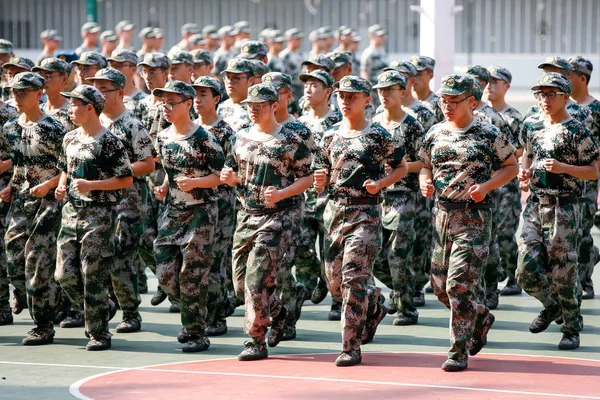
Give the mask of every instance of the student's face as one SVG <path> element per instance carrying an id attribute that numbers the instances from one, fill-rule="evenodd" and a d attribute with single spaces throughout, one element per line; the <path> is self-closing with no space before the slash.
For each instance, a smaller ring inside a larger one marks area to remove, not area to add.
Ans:
<path id="1" fill-rule="evenodd" d="M 385 109 L 392 109 L 397 107 L 401 107 L 402 101 L 406 95 L 406 90 L 402 88 L 399 84 L 377 89 L 380 101 Z"/>
<path id="2" fill-rule="evenodd" d="M 183 63 L 173 64 L 170 69 L 169 74 L 169 80 L 177 80 L 185 82 L 190 82 L 192 73 L 193 71 L 193 67 L 187 64 Z"/>
<path id="3" fill-rule="evenodd" d="M 360 93 L 339 91 L 338 94 L 338 105 L 340 110 L 345 118 L 355 118 L 363 114 L 364 117 L 364 112 L 371 99 L 369 95 L 365 93 Z"/>
<path id="4" fill-rule="evenodd" d="M 331 93 L 331 89 L 326 89 L 324 84 L 320 81 L 316 79 L 310 79 L 305 83 L 304 90 L 304 96 L 305 104 L 310 107 L 313 107 L 327 101 Z"/>
<path id="5" fill-rule="evenodd" d="M 168 77 L 168 71 L 158 67 L 151 67 L 144 65 L 142 68 L 142 73 L 141 75 L 147 87 L 151 90 L 164 87 L 167 81 Z"/>
<path id="6" fill-rule="evenodd" d="M 47 93 L 57 93 L 64 90 L 65 86 L 67 82 L 68 78 L 58 72 L 52 71 L 39 71 L 38 73 L 43 77 L 45 81 L 45 85 L 44 90 Z"/>
<path id="7" fill-rule="evenodd" d="M 210 88 L 202 87 L 195 87 L 196 95 L 194 101 L 194 109 L 199 115 L 203 115 L 208 112 L 213 113 L 220 99 L 219 96 L 214 96 L 213 92 Z"/>
<path id="8" fill-rule="evenodd" d="M 492 101 L 496 101 L 504 99 L 506 93 L 510 86 L 506 81 L 494 78 L 490 78 L 490 79 L 485 91 L 489 100 Z"/>

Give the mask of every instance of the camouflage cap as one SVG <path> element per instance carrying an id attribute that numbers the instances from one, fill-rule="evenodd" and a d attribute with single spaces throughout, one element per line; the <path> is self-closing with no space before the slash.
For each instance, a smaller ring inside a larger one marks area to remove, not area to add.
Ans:
<path id="1" fill-rule="evenodd" d="M 565 59 L 561 57 L 554 56 L 550 56 L 542 63 L 538 65 L 538 69 L 542 69 L 546 66 L 552 66 L 565 70 L 566 74 L 569 75 L 572 71 L 572 67 L 570 63 Z"/>
<path id="2" fill-rule="evenodd" d="M 160 39 L 164 37 L 164 32 L 161 28 L 157 27 L 154 28 L 155 35 L 157 39 Z"/>
<path id="3" fill-rule="evenodd" d="M 511 83 L 512 79 L 512 75 L 508 69 L 495 65 L 493 65 L 487 68 L 490 74 L 490 78 L 493 78 L 498 80 L 502 80 L 508 83 Z"/>
<path id="4" fill-rule="evenodd" d="M 131 22 L 127 20 L 123 20 L 116 24 L 115 31 L 118 33 L 125 31 L 129 31 L 135 29 L 135 25 Z"/>
<path id="5" fill-rule="evenodd" d="M 222 27 L 217 31 L 217 32 L 220 37 L 229 36 L 234 36 L 235 34 L 235 30 L 232 26 L 226 25 Z"/>
<path id="6" fill-rule="evenodd" d="M 254 74 L 252 63 L 245 59 L 241 58 L 235 58 L 228 61 L 227 67 L 223 72 L 222 70 L 222 75 L 227 72 L 240 74 L 241 73 L 252 75 Z"/>
<path id="7" fill-rule="evenodd" d="M 235 23 L 234 24 L 233 26 L 236 33 L 236 34 L 243 33 L 250 33 L 251 31 L 248 21 L 239 21 Z"/>
<path id="8" fill-rule="evenodd" d="M 141 29 L 138 35 L 139 38 L 142 39 L 147 39 L 154 38 L 157 36 L 155 28 L 151 27 L 146 27 L 142 29 Z"/>
<path id="9" fill-rule="evenodd" d="M 468 75 L 458 74 L 451 74 L 443 77 L 441 82 L 441 86 L 439 92 L 442 95 L 447 95 L 456 96 L 465 93 L 472 93 L 474 84 L 474 79 Z"/>
<path id="10" fill-rule="evenodd" d="M 124 89 L 126 84 L 126 78 L 124 74 L 117 70 L 112 68 L 105 68 L 97 71 L 93 77 L 86 78 L 87 81 L 103 80 L 107 80 L 113 82 L 122 89 Z"/>
<path id="11" fill-rule="evenodd" d="M 173 93 L 178 94 L 189 99 L 193 99 L 196 94 L 195 89 L 189 84 L 181 81 L 175 80 L 171 80 L 173 81 L 168 81 L 164 88 L 157 88 L 152 91 L 152 94 L 157 97 L 162 97 L 166 93 Z"/>
<path id="12" fill-rule="evenodd" d="M 4 39 L 0 39 L 0 54 L 8 54 L 13 53 L 14 49 L 13 44 L 11 41 Z"/>
<path id="13" fill-rule="evenodd" d="M 192 87 L 197 88 L 205 87 L 210 88 L 216 91 L 220 95 L 222 98 L 225 92 L 222 82 L 215 78 L 208 76 L 200 76 L 192 85 Z"/>
<path id="14" fill-rule="evenodd" d="M 342 51 L 335 51 L 330 53 L 329 52 L 328 56 L 333 62 L 333 69 L 335 69 L 347 64 L 352 64 L 352 56 L 350 52 Z"/>
<path id="15" fill-rule="evenodd" d="M 388 87 L 395 85 L 400 85 L 402 89 L 406 89 L 407 79 L 405 75 L 397 71 L 386 71 L 378 76 L 378 81 L 373 87 L 373 89 L 376 89 Z"/>
<path id="16" fill-rule="evenodd" d="M 292 80 L 291 76 L 287 74 L 278 72 L 270 72 L 262 76 L 262 83 L 269 84 L 275 86 L 278 90 L 285 87 L 291 88 Z"/>
<path id="17" fill-rule="evenodd" d="M 250 40 L 244 43 L 241 50 L 239 57 L 248 59 L 253 58 L 259 56 L 266 56 L 268 52 L 267 46 L 259 41 Z"/>
<path id="18" fill-rule="evenodd" d="M 118 40 L 118 37 L 115 32 L 111 30 L 107 30 L 107 31 L 102 32 L 99 39 L 100 39 L 100 42 L 110 41 L 114 41 Z"/>
<path id="19" fill-rule="evenodd" d="M 268 65 L 263 62 L 259 60 L 247 60 L 250 65 L 252 69 L 252 73 L 255 77 L 258 76 L 262 77 L 262 76 L 270 71 Z"/>
<path id="20" fill-rule="evenodd" d="M 188 34 L 193 34 L 201 32 L 201 31 L 198 25 L 194 23 L 185 23 L 181 28 L 181 34 L 182 36 Z"/>
<path id="21" fill-rule="evenodd" d="M 151 52 L 153 53 L 148 53 L 144 55 L 144 57 L 142 61 L 138 63 L 138 66 L 147 66 L 153 68 L 161 68 L 165 70 L 169 70 L 171 66 L 171 60 L 165 55 L 161 53 L 155 52 Z"/>
<path id="22" fill-rule="evenodd" d="M 385 28 L 378 24 L 373 24 L 375 25 L 371 25 L 368 29 L 368 33 L 372 35 L 379 36 L 383 36 L 388 34 L 388 32 Z"/>
<path id="23" fill-rule="evenodd" d="M 573 72 L 575 72 L 591 76 L 593 69 L 593 65 L 590 60 L 584 58 L 579 56 L 569 58 L 569 63 L 571 64 Z"/>
<path id="24" fill-rule="evenodd" d="M 20 68 L 24 69 L 30 72 L 35 65 L 32 60 L 22 57 L 12 57 L 9 61 L 3 65 L 3 68 L 7 69 L 6 68 L 11 66 Z"/>
<path id="25" fill-rule="evenodd" d="M 469 65 L 467 66 L 462 68 L 461 73 L 466 74 L 468 74 L 480 79 L 488 83 L 490 78 L 490 73 L 487 69 L 480 65 Z"/>
<path id="26" fill-rule="evenodd" d="M 54 72 L 58 72 L 62 75 L 69 76 L 72 69 L 71 65 L 65 61 L 61 59 L 57 58 L 47 58 L 41 61 L 40 66 L 36 66 L 32 68 L 33 72 L 43 71 Z"/>
<path id="27" fill-rule="evenodd" d="M 306 83 L 310 79 L 316 79 L 324 83 L 327 88 L 332 88 L 335 82 L 333 77 L 327 72 L 322 70 L 316 70 L 309 73 L 303 73 L 299 75 L 299 81 Z"/>
<path id="28" fill-rule="evenodd" d="M 325 54 L 312 54 L 309 59 L 302 62 L 301 65 L 304 66 L 309 64 L 318 66 L 324 68 L 328 71 L 332 71 L 334 68 L 334 61 Z"/>
<path id="29" fill-rule="evenodd" d="M 189 37 L 188 39 L 188 43 L 191 45 L 195 46 L 202 45 L 206 44 L 206 41 L 204 35 L 200 33 L 196 34 L 194 34 Z"/>
<path id="30" fill-rule="evenodd" d="M 95 22 L 85 22 L 81 27 L 80 32 L 82 35 L 88 33 L 96 33 L 101 31 L 101 27 Z"/>
<path id="31" fill-rule="evenodd" d="M 87 104 L 91 104 L 99 115 L 104 108 L 105 104 L 105 97 L 101 93 L 101 92 L 92 86 L 88 85 L 78 85 L 73 91 L 69 92 L 61 92 L 61 95 L 66 98 L 73 98 L 78 99 L 82 101 Z"/>
<path id="32" fill-rule="evenodd" d="M 182 64 L 182 63 L 187 64 L 191 66 L 193 66 L 194 62 L 192 54 L 188 51 L 175 49 L 169 52 L 168 57 L 171 61 L 171 65 Z"/>
<path id="33" fill-rule="evenodd" d="M 218 39 L 219 37 L 218 30 L 217 26 L 213 25 L 208 25 L 204 27 L 203 26 L 202 33 L 205 37 L 205 38 L 209 38 Z"/>
<path id="34" fill-rule="evenodd" d="M 105 68 L 107 65 L 107 61 L 105 57 L 101 54 L 97 52 L 83 52 L 79 57 L 79 59 L 71 62 L 72 65 L 96 65 L 100 68 Z"/>
<path id="35" fill-rule="evenodd" d="M 362 92 L 366 93 L 370 95 L 371 89 L 372 91 L 372 86 L 370 82 L 364 78 L 350 75 L 344 77 L 338 82 L 336 82 L 333 86 L 335 92 L 351 92 L 358 93 Z"/>
<path id="36" fill-rule="evenodd" d="M 338 28 L 335 32 L 334 36 L 338 39 L 343 36 L 351 35 L 353 31 L 352 28 L 350 28 L 344 25 L 343 25 L 339 27 Z"/>
<path id="37" fill-rule="evenodd" d="M 335 36 L 333 30 L 331 26 L 324 26 L 317 28 L 315 31 L 315 38 L 318 39 L 324 39 Z"/>
<path id="38" fill-rule="evenodd" d="M 472 94 L 478 102 L 482 100 L 484 90 L 483 87 L 477 79 L 473 79 L 473 85 Z"/>
<path id="39" fill-rule="evenodd" d="M 531 88 L 532 91 L 537 91 L 544 87 L 554 87 L 559 89 L 559 91 L 566 93 L 570 95 L 572 88 L 569 79 L 561 74 L 553 72 L 549 72 L 544 74 L 538 78 L 536 85 Z"/>
<path id="40" fill-rule="evenodd" d="M 39 74 L 31 72 L 22 72 L 15 75 L 10 84 L 6 86 L 12 89 L 27 89 L 32 88 L 40 90 L 44 89 L 45 82 L 44 78 L 39 75 Z"/>
<path id="41" fill-rule="evenodd" d="M 304 36 L 303 32 L 296 28 L 292 28 L 285 31 L 285 38 L 289 40 L 290 39 L 294 39 L 303 38 Z"/>
<path id="42" fill-rule="evenodd" d="M 212 64 L 213 60 L 211 52 L 207 50 L 201 49 L 197 49 L 190 52 L 193 58 L 193 62 L 196 64 L 197 63 L 203 63 Z"/>
<path id="43" fill-rule="evenodd" d="M 416 68 L 411 62 L 405 61 L 396 60 L 390 63 L 389 67 L 384 68 L 383 71 L 395 71 L 407 74 L 412 77 L 416 76 L 418 72 Z"/>
<path id="44" fill-rule="evenodd" d="M 78 55 L 73 51 L 61 50 L 56 53 L 56 58 L 58 58 L 70 64 L 72 61 L 76 61 L 78 59 Z"/>
<path id="45" fill-rule="evenodd" d="M 257 38 L 259 42 L 266 42 L 268 37 L 270 36 L 272 28 L 266 28 L 264 29 L 258 33 Z"/>
<path id="46" fill-rule="evenodd" d="M 112 52 L 111 57 L 106 60 L 110 61 L 123 63 L 126 62 L 134 63 L 132 64 L 137 65 L 139 61 L 137 54 L 129 50 L 122 48 L 118 48 Z"/>
<path id="47" fill-rule="evenodd" d="M 414 65 L 417 71 L 428 70 L 434 71 L 435 65 L 435 61 L 433 58 L 425 56 L 415 56 L 417 55 L 410 57 L 409 62 Z"/>
<path id="48" fill-rule="evenodd" d="M 362 38 L 354 31 L 352 31 L 351 36 L 352 41 L 356 42 L 360 42 Z"/>
<path id="49" fill-rule="evenodd" d="M 254 85 L 249 88 L 247 98 L 239 104 L 255 103 L 259 103 L 267 101 L 272 102 L 279 102 L 279 92 L 275 86 L 268 84 L 262 83 L 260 84 Z"/>
<path id="50" fill-rule="evenodd" d="M 45 40 L 62 41 L 62 38 L 55 29 L 47 29 L 43 31 L 42 31 L 40 35 L 41 40 Z"/>
<path id="51" fill-rule="evenodd" d="M 281 43 L 285 41 L 286 40 L 284 35 L 278 30 L 271 30 L 267 38 L 267 41 L 273 41 L 271 42 Z"/>

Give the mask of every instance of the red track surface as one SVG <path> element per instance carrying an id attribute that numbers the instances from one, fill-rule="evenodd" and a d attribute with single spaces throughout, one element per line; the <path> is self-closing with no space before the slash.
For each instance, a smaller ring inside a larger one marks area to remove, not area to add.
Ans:
<path id="1" fill-rule="evenodd" d="M 483 354 L 470 358 L 468 370 L 457 373 L 445 373 L 440 367 L 446 357 L 442 354 L 404 353 L 364 353 L 362 365 L 348 368 L 337 368 L 333 363 L 337 355 L 331 354 L 279 356 L 256 362 L 241 362 L 229 359 L 173 364 L 104 374 L 74 385 L 72 392 L 76 394 L 78 389 L 81 398 L 102 399 L 211 399 L 321 399 L 325 398 L 349 400 L 386 399 L 499 399 L 576 398 L 600 399 L 600 362 L 561 358 L 491 354 Z"/>

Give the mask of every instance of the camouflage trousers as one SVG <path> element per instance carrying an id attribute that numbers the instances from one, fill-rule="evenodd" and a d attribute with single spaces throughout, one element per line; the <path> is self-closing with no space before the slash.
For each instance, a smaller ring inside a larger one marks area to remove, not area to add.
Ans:
<path id="1" fill-rule="evenodd" d="M 495 207 L 492 212 L 491 229 L 491 240 L 489 246 L 487 261 L 484 271 L 484 286 L 485 294 L 499 293 L 498 283 L 504 279 L 504 274 L 501 266 L 498 239 L 499 241 L 499 223 L 501 217 L 499 211 L 499 203 L 500 203 L 498 190 L 495 190 Z"/>
<path id="2" fill-rule="evenodd" d="M 311 188 L 305 192 L 305 207 L 303 217 L 300 225 L 300 229 L 298 247 L 294 263 L 296 276 L 297 281 L 305 285 L 308 290 L 312 292 L 317 285 L 319 278 L 324 279 L 324 265 L 322 261 L 324 230 L 323 215 L 328 195 L 325 193 L 319 194 Z"/>
<path id="3" fill-rule="evenodd" d="M 245 332 L 256 340 L 263 341 L 268 328 L 271 324 L 270 317 L 275 317 L 282 311 L 282 299 L 278 295 L 277 278 L 282 260 L 291 243 L 292 227 L 297 211 L 292 208 L 269 214 L 253 215 L 240 208 L 237 215 L 237 226 L 234 234 L 233 249 L 233 281 L 236 294 L 243 290 L 245 302 Z"/>
<path id="4" fill-rule="evenodd" d="M 431 248 L 433 228 L 431 223 L 432 219 L 432 212 L 433 200 L 430 198 L 426 198 L 418 194 L 417 197 L 416 216 L 414 226 L 416 237 L 420 239 L 415 241 L 412 251 L 412 264 L 415 271 L 415 290 L 423 290 L 424 286 L 430 281 L 431 257 Z"/>
<path id="5" fill-rule="evenodd" d="M 304 208 L 304 201 L 301 206 L 290 211 L 291 224 L 292 228 L 292 233 L 288 247 L 277 273 L 277 285 L 276 296 L 281 298 L 282 306 L 286 309 L 287 313 L 286 319 L 291 326 L 295 326 L 296 321 L 295 314 L 297 299 L 296 285 L 297 283 L 296 279 L 292 273 L 292 268 L 297 255 L 298 244 L 300 243 Z"/>
<path id="6" fill-rule="evenodd" d="M 9 311 L 10 307 L 9 302 L 10 298 L 9 285 L 8 268 L 6 258 L 6 252 L 1 250 L 5 249 L 4 237 L 6 230 L 6 216 L 11 203 L 0 203 L 0 311 Z"/>
<path id="7" fill-rule="evenodd" d="M 165 175 L 164 171 L 161 167 L 146 177 L 146 184 L 142 189 L 145 194 L 145 201 L 142 206 L 144 218 L 144 230 L 139 243 L 138 252 L 139 256 L 136 264 L 138 267 L 138 273 L 144 273 L 146 267 L 150 268 L 153 273 L 156 273 L 156 263 L 154 259 L 153 244 L 157 236 L 157 221 L 164 208 L 163 202 L 157 200 L 154 194 L 154 189 L 157 185 L 161 185 L 164 181 Z"/>
<path id="8" fill-rule="evenodd" d="M 593 243 L 593 239 L 591 235 L 591 230 L 594 225 L 594 216 L 598 208 L 597 202 L 598 190 L 598 181 L 585 181 L 585 189 L 583 195 L 583 201 L 581 205 L 582 213 L 582 234 L 578 258 L 578 264 L 579 278 L 583 289 L 587 291 L 593 290 L 593 284 L 592 277 L 598 253 L 598 248 Z"/>
<path id="9" fill-rule="evenodd" d="M 61 225 L 57 240 L 57 255 L 56 278 L 64 290 L 76 305 L 84 308 L 85 328 L 94 338 L 108 337 L 109 303 L 110 273 L 113 267 L 115 251 L 114 235 L 117 216 L 116 206 L 106 205 L 93 205 L 77 208 L 68 202 L 63 206 Z"/>
<path id="10" fill-rule="evenodd" d="M 561 308 L 564 322 L 562 328 L 563 332 L 580 330 L 579 313 L 579 305 L 577 297 L 578 271 L 577 267 L 579 243 L 581 236 L 581 209 L 579 204 L 553 205 L 543 205 L 528 200 L 523 215 L 523 224 L 519 242 L 519 253 L 517 275 L 517 280 L 520 286 L 529 294 L 541 302 L 545 308 L 552 307 L 558 304 Z"/>
<path id="11" fill-rule="evenodd" d="M 431 276 L 431 285 L 440 302 L 450 309 L 450 337 L 451 347 L 448 354 L 449 359 L 462 360 L 467 357 L 467 349 L 473 335 L 480 330 L 489 313 L 489 309 L 484 304 L 483 276 L 491 240 L 492 209 L 464 209 L 445 211 L 435 206 L 433 210 L 433 242 Z"/>
<path id="12" fill-rule="evenodd" d="M 180 305 L 181 319 L 184 330 L 188 335 L 204 336 L 208 311 L 209 281 L 210 272 L 213 262 L 214 233 L 218 217 L 218 204 L 212 203 L 179 208 L 167 205 L 165 210 L 158 219 L 158 234 L 154 244 L 154 253 L 157 267 L 156 275 L 161 286 L 165 292 L 178 301 Z"/>
<path id="13" fill-rule="evenodd" d="M 135 261 L 138 255 L 138 249 L 144 228 L 143 204 L 145 200 L 142 196 L 142 187 L 145 183 L 136 178 L 131 186 L 123 190 L 123 196 L 117 206 L 117 218 L 115 232 L 115 260 L 112 265 L 111 274 L 112 286 L 117 299 L 122 310 L 124 319 L 139 318 L 138 308 L 141 302 L 141 298 L 138 289 L 138 269 Z"/>
<path id="14" fill-rule="evenodd" d="M 521 193 L 518 185 L 518 181 L 515 177 L 512 181 L 498 189 L 499 199 L 499 206 L 497 210 L 497 215 L 498 231 L 497 241 L 499 253 L 500 267 L 503 273 L 500 281 L 507 277 L 514 280 L 517 266 L 518 251 L 518 247 L 515 235 L 518 229 L 520 216 L 522 210 L 521 203 Z"/>
<path id="15" fill-rule="evenodd" d="M 208 309 L 207 324 L 210 325 L 218 320 L 222 321 L 226 319 L 229 305 L 228 292 L 226 284 L 227 276 L 227 269 L 231 270 L 231 254 L 233 242 L 233 235 L 235 212 L 235 192 L 230 188 L 222 186 L 219 189 L 219 197 L 217 201 L 218 209 L 218 217 L 213 248 L 213 261 L 209 275 L 208 298 Z"/>
<path id="16" fill-rule="evenodd" d="M 373 271 L 376 278 L 393 291 L 393 301 L 399 311 L 405 316 L 418 317 L 418 311 L 413 305 L 415 272 L 411 260 L 412 247 L 415 240 L 414 224 L 416 209 L 416 193 L 406 191 L 386 192 L 383 208 L 383 245 Z"/>
<path id="17" fill-rule="evenodd" d="M 45 198 L 38 198 L 27 196 L 13 198 L 7 218 L 7 225 L 5 237 L 6 258 L 11 276 L 16 272 L 20 275 L 24 270 L 27 301 L 30 314 L 35 324 L 40 327 L 52 327 L 55 316 L 57 306 L 60 302 L 60 291 L 54 278 L 56 266 L 56 239 L 60 218 L 60 202 L 54 199 L 52 194 Z"/>
<path id="18" fill-rule="evenodd" d="M 324 241 L 324 253 L 325 267 L 328 287 L 333 296 L 343 299 L 341 309 L 342 313 L 341 324 L 343 351 L 347 351 L 360 349 L 361 342 L 366 320 L 371 317 L 379 300 L 381 289 L 368 284 L 377 257 L 381 249 L 382 241 L 382 233 L 381 220 L 382 208 L 378 205 L 344 205 L 335 199 L 330 199 L 327 203 L 324 214 L 324 221 L 326 233 Z"/>

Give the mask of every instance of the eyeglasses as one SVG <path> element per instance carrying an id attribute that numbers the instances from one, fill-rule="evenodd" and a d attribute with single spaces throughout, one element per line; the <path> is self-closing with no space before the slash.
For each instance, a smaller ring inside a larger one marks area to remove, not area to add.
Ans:
<path id="1" fill-rule="evenodd" d="M 11 91 L 14 97 L 17 98 L 23 98 L 29 93 L 37 91 L 39 89 L 12 89 Z"/>
<path id="2" fill-rule="evenodd" d="M 145 76 L 150 77 L 157 75 L 163 72 L 163 70 L 158 68 L 156 69 L 147 69 L 149 70 L 143 69 L 142 68 L 141 75 Z"/>
<path id="3" fill-rule="evenodd" d="M 76 70 L 82 72 L 82 73 L 86 73 L 90 71 L 95 71 L 99 70 L 99 67 L 95 65 L 88 66 L 86 65 L 82 65 L 84 66 L 77 65 L 76 68 Z"/>
<path id="4" fill-rule="evenodd" d="M 555 92 L 546 92 L 538 91 L 533 93 L 534 97 L 538 100 L 542 100 L 542 99 L 546 100 L 550 100 L 554 99 L 558 94 L 563 95 L 567 93 L 563 92 L 559 92 L 561 91 Z"/>
<path id="5" fill-rule="evenodd" d="M 225 74 L 224 80 L 228 81 L 234 84 L 236 84 L 244 80 L 249 78 L 249 75 L 248 75 L 241 77 L 230 77 L 226 75 Z"/>
<path id="6" fill-rule="evenodd" d="M 116 62 L 113 62 L 109 63 L 111 68 L 118 69 L 125 67 L 138 67 L 134 64 L 132 63 L 124 63 Z"/>
<path id="7" fill-rule="evenodd" d="M 458 101 L 447 101 L 442 98 L 441 97 L 438 101 L 438 105 L 439 103 L 440 107 L 455 107 L 459 104 L 470 98 L 472 96 L 468 96 Z"/>
<path id="8" fill-rule="evenodd" d="M 164 109 L 164 110 L 171 111 L 173 110 L 174 106 L 184 103 L 190 99 L 185 99 L 176 103 L 160 103 L 160 107 Z"/>
<path id="9" fill-rule="evenodd" d="M 265 108 L 271 105 L 268 102 L 266 103 L 262 103 L 246 104 L 245 107 L 248 111 L 260 111 Z"/>
<path id="10" fill-rule="evenodd" d="M 401 91 L 406 89 L 397 88 L 385 87 L 383 88 L 377 88 L 378 92 L 383 93 L 389 93 L 395 91 Z"/>

